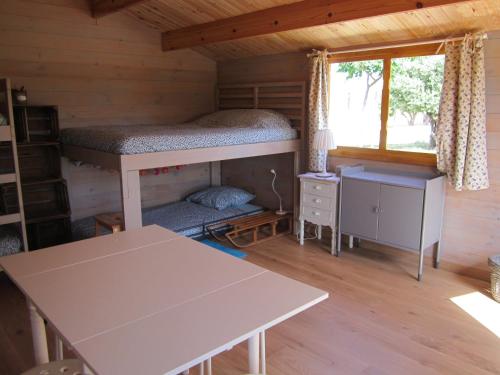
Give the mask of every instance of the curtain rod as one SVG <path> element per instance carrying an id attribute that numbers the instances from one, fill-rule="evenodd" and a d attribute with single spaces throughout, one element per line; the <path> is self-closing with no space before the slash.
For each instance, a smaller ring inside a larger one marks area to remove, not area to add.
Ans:
<path id="1" fill-rule="evenodd" d="M 397 42 L 390 44 L 386 44 L 364 45 L 350 49 L 340 49 L 333 51 L 329 51 L 328 54 L 329 56 L 339 54 L 359 52 L 379 50 L 394 48 L 407 47 L 412 46 L 441 43 L 441 45 L 447 42 L 459 41 L 464 39 L 466 35 L 458 37 L 453 37 L 434 39 L 423 39 L 415 41 L 409 41 Z M 315 53 L 311 53 L 306 56 L 311 58 Z M 487 35 L 485 32 L 482 38 L 487 39 Z M 312 50 L 315 52 L 319 52 L 319 50 Z M 442 48 L 440 47 L 437 52 Z"/>

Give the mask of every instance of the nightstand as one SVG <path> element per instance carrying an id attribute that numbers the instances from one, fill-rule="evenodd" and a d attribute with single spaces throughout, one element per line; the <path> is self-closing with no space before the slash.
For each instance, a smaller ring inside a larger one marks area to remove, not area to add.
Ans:
<path id="1" fill-rule="evenodd" d="M 316 177 L 315 173 L 307 173 L 297 176 L 300 180 L 300 211 L 299 215 L 300 229 L 300 245 L 304 244 L 304 225 L 305 221 L 318 225 L 318 239 L 322 239 L 322 226 L 328 226 L 332 229 L 331 251 L 332 255 L 336 253 L 336 243 L 335 239 L 337 216 L 337 196 L 338 186 L 340 179 L 335 176 L 324 178 Z"/>

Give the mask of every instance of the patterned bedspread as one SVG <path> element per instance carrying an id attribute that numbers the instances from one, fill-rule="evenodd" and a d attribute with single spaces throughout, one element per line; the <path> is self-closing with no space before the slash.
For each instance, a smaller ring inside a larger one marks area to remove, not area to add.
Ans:
<path id="1" fill-rule="evenodd" d="M 64 129 L 61 133 L 61 140 L 63 144 L 78 146 L 105 152 L 124 155 L 199 148 L 258 143 L 288 140 L 297 138 L 297 132 L 291 127 L 288 118 L 276 112 L 267 110 L 229 110 L 216 112 L 190 123 L 186 123 L 174 126 L 160 125 L 104 126 Z"/>
<path id="2" fill-rule="evenodd" d="M 21 237 L 17 230 L 10 226 L 5 226 L 0 226 L 0 256 L 10 255 L 21 251 L 22 247 L 22 242 Z"/>

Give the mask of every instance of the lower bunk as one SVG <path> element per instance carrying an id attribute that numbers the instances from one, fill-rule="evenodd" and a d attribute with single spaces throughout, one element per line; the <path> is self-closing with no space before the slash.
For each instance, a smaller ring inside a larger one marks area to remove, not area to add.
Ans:
<path id="1" fill-rule="evenodd" d="M 257 214 L 265 211 L 262 207 L 248 203 L 233 207 L 229 207 L 221 210 L 205 206 L 197 203 L 186 201 L 179 201 L 158 206 L 142 209 L 142 221 L 144 226 L 156 224 L 185 236 L 197 239 L 209 235 L 207 227 L 220 223 L 229 219 L 238 218 Z M 74 241 L 96 236 L 95 220 L 93 216 L 73 221 L 72 228 Z M 223 231 L 224 227 L 219 229 Z M 104 230 L 100 233 L 106 233 Z"/>
<path id="2" fill-rule="evenodd" d="M 23 245 L 22 236 L 19 229 L 14 225 L 4 225 L 0 227 L 0 256 L 12 255 L 19 252 L 23 250 Z"/>

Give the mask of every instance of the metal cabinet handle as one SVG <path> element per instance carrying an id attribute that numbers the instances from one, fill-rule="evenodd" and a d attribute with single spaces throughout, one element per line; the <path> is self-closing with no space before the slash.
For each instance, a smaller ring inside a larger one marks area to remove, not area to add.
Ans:
<path id="1" fill-rule="evenodd" d="M 313 211 L 312 214 L 316 216 L 319 216 L 321 214 L 319 212 Z"/>
<path id="2" fill-rule="evenodd" d="M 312 202 L 317 203 L 321 203 L 321 199 L 316 198 L 312 200 L 314 201 Z"/>

